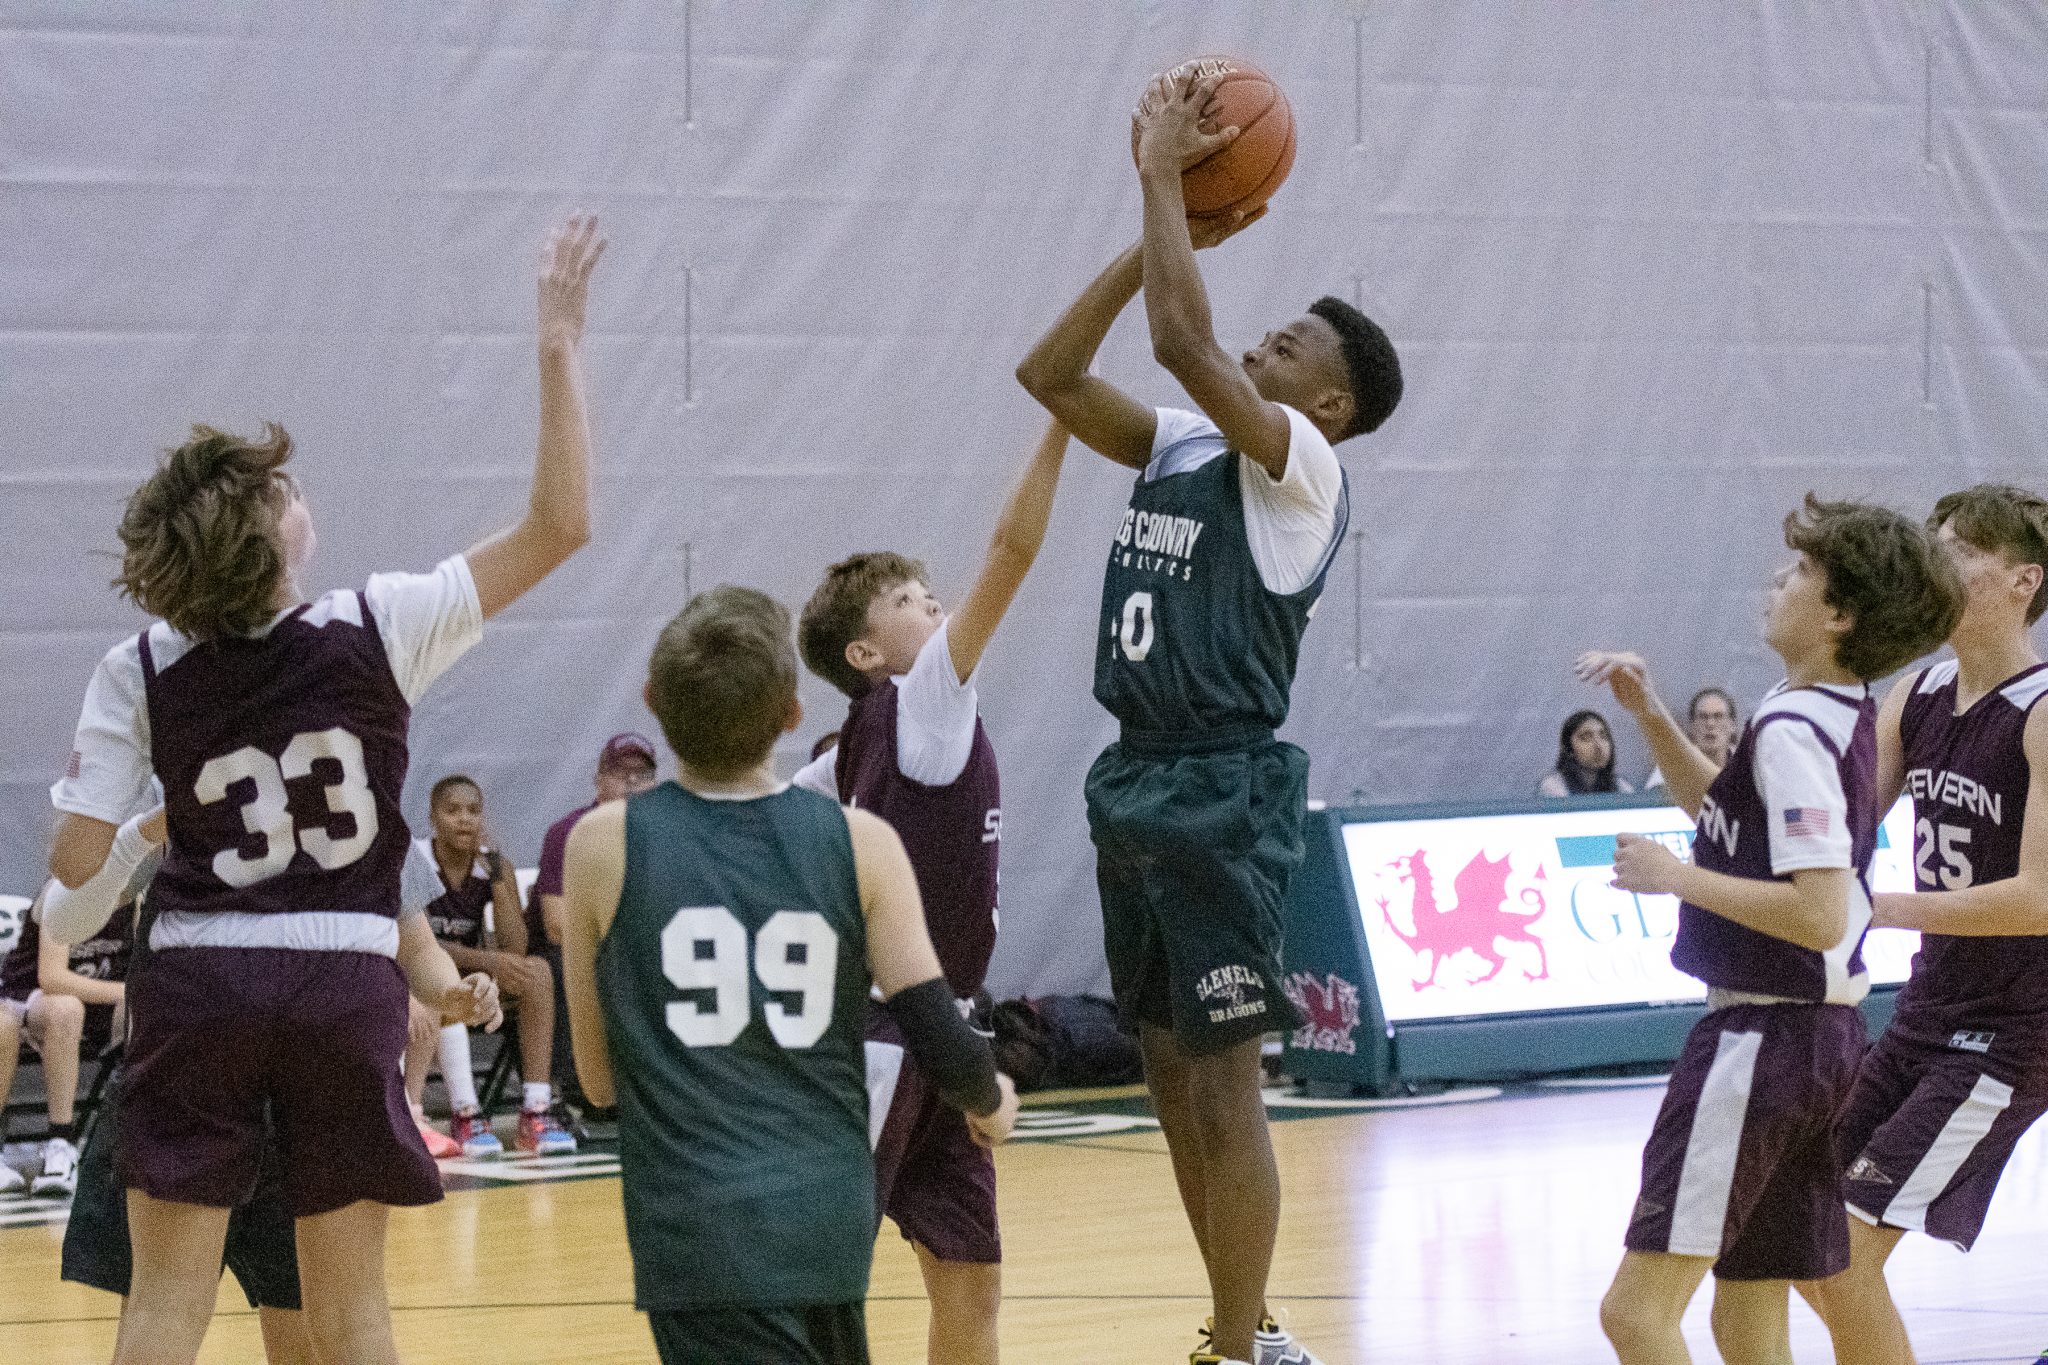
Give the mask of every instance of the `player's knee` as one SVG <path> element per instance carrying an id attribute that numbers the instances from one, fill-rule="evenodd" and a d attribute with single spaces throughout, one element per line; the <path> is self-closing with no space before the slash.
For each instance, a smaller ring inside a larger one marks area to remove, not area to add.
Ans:
<path id="1" fill-rule="evenodd" d="M 39 999 L 38 1006 L 42 1012 L 46 1031 L 54 1038 L 68 1039 L 75 1043 L 82 1033 L 85 1016 L 85 1004 L 75 996 L 45 994 Z"/>
<path id="2" fill-rule="evenodd" d="M 1655 1306 L 1627 1292 L 1618 1284 L 1609 1288 L 1600 1305 L 1600 1322 L 1603 1333 L 1624 1361 L 1631 1359 L 1634 1352 L 1663 1335 L 1670 1326 Z"/>

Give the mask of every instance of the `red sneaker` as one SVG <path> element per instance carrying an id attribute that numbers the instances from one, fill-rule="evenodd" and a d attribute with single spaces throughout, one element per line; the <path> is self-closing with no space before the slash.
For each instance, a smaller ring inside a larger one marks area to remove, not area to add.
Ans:
<path id="1" fill-rule="evenodd" d="M 577 1148 L 576 1138 L 560 1126 L 546 1109 L 522 1109 L 515 1138 L 515 1147 L 520 1152 L 543 1156 L 566 1155 L 575 1153 Z"/>
<path id="2" fill-rule="evenodd" d="M 503 1145 L 492 1131 L 488 1119 L 479 1111 L 473 1108 L 454 1113 L 451 1118 L 451 1133 L 453 1140 L 459 1144 L 462 1155 L 471 1159 L 491 1159 L 503 1155 Z"/>

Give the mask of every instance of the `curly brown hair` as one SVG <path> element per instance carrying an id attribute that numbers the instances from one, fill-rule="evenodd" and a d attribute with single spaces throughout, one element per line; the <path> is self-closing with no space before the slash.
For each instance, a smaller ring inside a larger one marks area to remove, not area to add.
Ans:
<path id="1" fill-rule="evenodd" d="M 1946 495 L 1938 500 L 1927 524 L 1930 532 L 1938 532 L 1943 524 L 1950 525 L 1956 537 L 1979 550 L 2000 555 L 2011 565 L 2035 564 L 2048 570 L 2048 499 L 2012 485 L 1986 483 Z M 2035 593 L 2025 615 L 2028 626 L 2037 622 L 2048 609 L 2048 573 Z"/>
<path id="2" fill-rule="evenodd" d="M 1963 611 L 1964 597 L 1960 579 L 1948 556 L 1925 529 L 1889 509 L 1850 501 L 1824 501 L 1809 491 L 1802 506 L 1785 517 L 1784 536 L 1788 548 L 1806 555 L 1824 573 L 1826 604 L 1853 619 L 1851 627 L 1836 644 L 1836 663 L 1865 681 L 1880 679 L 1939 646 L 1952 632 Z"/>
<path id="3" fill-rule="evenodd" d="M 877 599 L 894 587 L 908 582 L 929 583 L 923 563 L 889 551 L 858 554 L 829 567 L 824 580 L 802 610 L 798 630 L 799 648 L 806 667 L 850 697 L 867 692 L 871 682 L 845 658 L 847 646 L 866 632 L 869 609 Z"/>
<path id="4" fill-rule="evenodd" d="M 186 443 L 167 453 L 152 476 L 128 500 L 118 532 L 124 548 L 121 569 L 112 584 L 144 610 L 193 640 L 208 640 L 255 631 L 274 616 L 277 587 L 286 570 L 276 524 L 290 493 L 284 467 L 292 452 L 291 438 L 279 425 L 266 422 L 262 440 L 250 440 L 197 424 Z"/>
<path id="5" fill-rule="evenodd" d="M 704 777 L 719 781 L 743 773 L 767 756 L 782 731 L 796 697 L 797 667 L 788 610 L 765 593 L 732 585 L 720 585 L 696 595 L 662 631 L 650 659 L 648 699 L 667 740 L 684 764 Z"/>

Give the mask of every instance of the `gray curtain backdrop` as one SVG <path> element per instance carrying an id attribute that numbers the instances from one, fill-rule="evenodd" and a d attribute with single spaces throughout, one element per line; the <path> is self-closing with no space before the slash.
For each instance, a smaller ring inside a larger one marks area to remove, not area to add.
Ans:
<path id="1" fill-rule="evenodd" d="M 1808 488 L 1923 510 L 1939 492 L 1993 475 L 2040 484 L 2048 381 L 2048 8 L 2033 0 L 1507 4 L 1502 0 L 1253 0 L 1176 3 L 788 0 L 294 4 L 0 3 L 0 796 L 0 891 L 34 887 L 80 694 L 99 654 L 142 621 L 106 587 L 120 501 L 189 422 L 287 424 L 323 539 L 309 589 L 430 564 L 516 516 L 525 499 L 536 422 L 530 275 L 546 226 L 576 208 L 598 211 L 614 244 L 595 287 L 589 355 L 599 452 L 596 543 L 495 625 L 417 712 L 410 813 L 442 773 L 476 774 L 503 844 L 529 862 L 550 819 L 586 798 L 597 747 L 614 730 L 652 727 L 638 699 L 645 652 L 688 588 L 738 580 L 800 605 L 828 560 L 879 546 L 923 555 L 941 596 L 957 601 L 1040 418 L 1010 376 L 1028 342 L 1138 226 L 1125 120 L 1148 72 L 1203 51 L 1249 55 L 1285 85 L 1300 123 L 1299 159 L 1268 220 L 1204 260 L 1221 338 L 1242 345 L 1327 291 L 1362 303 L 1397 339 L 1409 377 L 1406 403 L 1380 435 L 1346 445 L 1357 513 L 1305 649 L 1288 735 L 1312 754 L 1314 796 L 1385 801 L 1526 793 L 1549 764 L 1561 716 L 1592 698 L 1566 672 L 1582 646 L 1639 646 L 1674 696 L 1720 681 L 1748 703 L 1774 678 L 1756 628 L 1783 512 Z M 1105 986 L 1080 778 L 1113 728 L 1088 696 L 1101 558 L 1127 488 L 1124 473 L 1077 451 L 1043 555 L 982 668 L 982 700 L 1005 774 L 1005 926 L 992 984 L 1002 992 Z M 1132 318 L 1111 338 L 1105 372 L 1150 401 L 1178 401 Z M 807 679 L 808 722 L 778 757 L 786 770 L 844 711 L 837 694 Z M 1647 755 L 1622 728 L 1622 770 L 1640 778 Z"/>

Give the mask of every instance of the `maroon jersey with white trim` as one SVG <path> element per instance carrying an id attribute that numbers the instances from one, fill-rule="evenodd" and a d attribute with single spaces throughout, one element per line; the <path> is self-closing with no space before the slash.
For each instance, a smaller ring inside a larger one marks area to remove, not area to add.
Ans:
<path id="1" fill-rule="evenodd" d="M 1729 920 L 1702 906 L 1681 902 L 1672 965 L 1713 987 L 1816 1003 L 1857 1004 L 1869 991 L 1860 949 L 1871 918 L 1868 875 L 1879 823 L 1875 805 L 1875 708 L 1867 690 L 1816 686 L 1778 690 L 1765 699 L 1705 795 L 1692 843 L 1693 862 L 1705 869 L 1748 879 L 1789 881 L 1794 870 L 1839 867 L 1853 872 L 1845 936 L 1828 951 L 1811 949 Z"/>
<path id="2" fill-rule="evenodd" d="M 287 613 L 262 635 L 197 642 L 160 666 L 148 631 L 139 639 L 154 769 L 164 788 L 170 842 L 150 895 L 160 923 L 170 916 L 228 911 L 264 915 L 351 913 L 397 919 L 399 880 L 410 836 L 398 802 L 408 766 L 409 704 L 401 692 L 375 618 L 361 592 L 336 592 Z"/>
<path id="3" fill-rule="evenodd" d="M 976 718 L 971 751 L 961 774 L 947 786 L 930 786 L 905 776 L 898 765 L 898 683 L 891 678 L 853 700 L 839 740 L 836 779 L 841 801 L 875 813 L 891 825 L 901 837 L 915 874 L 931 938 L 950 989 L 962 999 L 973 995 L 982 985 L 997 938 L 1000 789 L 995 753 L 980 720 Z"/>
<path id="4" fill-rule="evenodd" d="M 1915 809 L 1914 857 L 1916 890 L 1954 890 L 2017 876 L 2031 771 L 2023 743 L 2028 715 L 2048 691 L 2048 663 L 2026 669 L 1957 714 L 1957 663 L 1948 659 L 1921 672 L 1899 718 L 1906 791 Z M 2004 1038 L 2035 1051 L 2048 1034 L 2048 936 L 1964 937 L 1925 933 L 1890 1027 L 1915 1040 L 1988 1052 Z"/>
<path id="5" fill-rule="evenodd" d="M 126 979 L 133 940 L 134 898 L 126 898 L 105 926 L 93 938 L 68 948 L 68 968 L 82 977 L 118 982 Z M 0 962 L 0 996 L 25 1001 L 39 986 L 40 924 L 33 916 L 24 917 L 17 942 Z"/>

